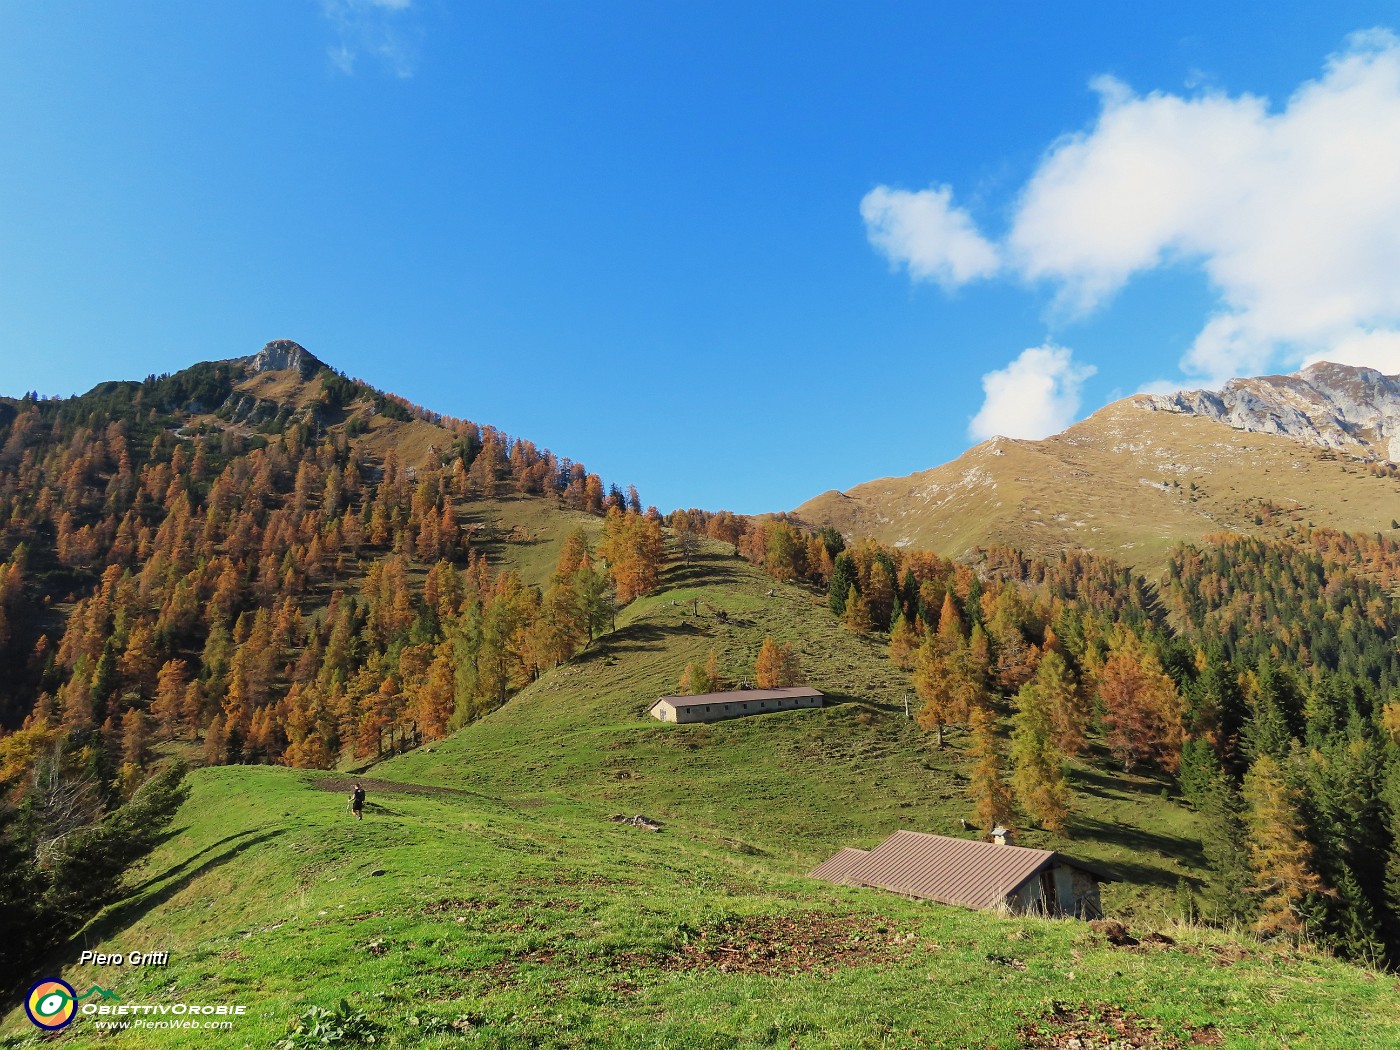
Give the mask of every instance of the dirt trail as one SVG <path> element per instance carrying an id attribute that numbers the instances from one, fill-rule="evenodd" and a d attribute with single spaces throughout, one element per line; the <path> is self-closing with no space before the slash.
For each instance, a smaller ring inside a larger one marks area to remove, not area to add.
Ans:
<path id="1" fill-rule="evenodd" d="M 369 794 L 401 794 L 464 797 L 481 797 L 476 793 L 463 789 L 426 785 L 400 783 L 370 778 L 335 778 L 317 778 L 309 782 L 311 787 L 324 791 L 349 794 L 357 782 Z"/>

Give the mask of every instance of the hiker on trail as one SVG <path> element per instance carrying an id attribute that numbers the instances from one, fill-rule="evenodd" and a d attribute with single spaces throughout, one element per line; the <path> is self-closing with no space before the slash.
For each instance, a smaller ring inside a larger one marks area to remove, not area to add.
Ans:
<path id="1" fill-rule="evenodd" d="M 364 805 L 366 793 L 360 783 L 356 782 L 353 786 L 353 791 L 349 798 L 351 809 L 354 815 L 357 820 L 362 820 L 362 813 Z"/>

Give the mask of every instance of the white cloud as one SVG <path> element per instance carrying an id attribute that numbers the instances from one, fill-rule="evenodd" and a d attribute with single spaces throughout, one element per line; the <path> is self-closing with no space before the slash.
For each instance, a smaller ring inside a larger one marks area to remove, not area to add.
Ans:
<path id="1" fill-rule="evenodd" d="M 1177 381 L 1158 379 L 1142 383 L 1134 392 L 1135 394 L 1168 395 L 1186 390 L 1190 384 Z"/>
<path id="2" fill-rule="evenodd" d="M 1040 439 L 1062 430 L 1073 421 L 1079 409 L 1081 385 L 1096 372 L 1095 366 L 1074 364 L 1071 349 L 1047 343 L 1043 346 L 1026 349 L 1005 368 L 986 373 L 982 378 L 985 399 L 980 411 L 970 420 L 968 432 L 976 441 L 997 435 L 1015 438 Z"/>
<path id="3" fill-rule="evenodd" d="M 1400 39 L 1387 30 L 1373 30 L 1350 37 L 1344 50 L 1328 59 L 1320 77 L 1304 84 L 1279 108 L 1259 97 L 1206 90 L 1188 97 L 1165 93 L 1137 94 L 1116 79 L 1099 77 L 1100 113 L 1092 128 L 1053 143 L 1017 199 L 1009 234 L 999 250 L 1009 270 L 1056 287 L 1060 307 L 1081 314 L 1102 305 L 1135 274 L 1169 264 L 1199 265 L 1217 294 L 1217 304 L 1180 362 L 1185 373 L 1212 381 L 1346 353 L 1355 362 L 1394 369 L 1395 333 L 1400 327 Z M 898 254 L 879 240 L 877 245 L 898 261 L 937 258 L 949 239 L 936 228 L 902 223 Z M 965 213 L 950 211 L 966 223 L 957 234 L 993 258 L 998 250 L 983 240 Z M 948 286 L 989 271 L 948 266 L 934 272 Z M 945 186 L 940 199 L 946 212 L 951 193 Z"/>
<path id="4" fill-rule="evenodd" d="M 1031 279 L 1050 279 L 1060 283 L 1062 300 L 1075 309 L 1088 310 L 1116 291 L 1133 272 L 1159 266 L 1169 252 L 1191 252 L 1237 201 L 1236 175 L 1246 166 L 1240 157 L 1263 109 L 1253 98 L 1236 102 L 1212 95 L 1193 101 L 1158 94 L 1138 100 L 1118 81 L 1100 77 L 1095 83 L 1103 107 L 1093 132 L 1067 137 L 1050 149 L 1022 194 L 1007 245 L 1019 271 Z"/>
<path id="5" fill-rule="evenodd" d="M 1400 322 L 1400 40 L 1388 32 L 1353 36 L 1346 51 L 1331 57 L 1321 78 L 1303 85 L 1278 112 L 1260 98 L 1209 93 L 1189 99 L 1163 94 L 1136 96 L 1118 84 L 1102 86 L 1102 111 L 1094 129 L 1053 146 L 1023 193 L 1009 240 L 1011 254 L 1026 277 L 1056 280 L 1068 302 L 1083 309 L 1096 305 L 1135 273 L 1174 258 L 1198 260 L 1220 296 L 1219 310 L 1210 317 L 1182 361 L 1185 371 L 1215 380 L 1263 370 L 1279 356 L 1294 363 L 1313 353 L 1325 354 L 1345 341 L 1356 349 L 1356 329 Z"/>
<path id="6" fill-rule="evenodd" d="M 996 272 L 1000 264 L 996 248 L 978 232 L 967 211 L 951 205 L 952 188 L 944 186 L 914 192 L 894 189 L 881 185 L 870 191 L 860 203 L 869 241 L 886 256 L 894 266 L 905 265 L 914 280 L 932 280 L 948 288 Z"/>
<path id="7" fill-rule="evenodd" d="M 1376 330 L 1358 330 L 1338 340 L 1327 351 L 1310 355 L 1304 362 L 1304 366 L 1324 360 L 1336 363 L 1369 366 L 1389 375 L 1400 375 L 1400 331 L 1393 329 Z"/>
<path id="8" fill-rule="evenodd" d="M 410 17 L 413 0 L 321 0 L 321 10 L 336 32 L 336 41 L 326 49 L 333 66 L 346 75 L 353 75 L 360 55 L 367 55 L 395 77 L 410 78 L 416 69 L 422 33 L 420 25 Z"/>

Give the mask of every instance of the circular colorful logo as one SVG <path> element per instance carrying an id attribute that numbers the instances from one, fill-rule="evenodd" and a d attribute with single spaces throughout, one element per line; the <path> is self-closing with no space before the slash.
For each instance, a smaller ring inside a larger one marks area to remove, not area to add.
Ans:
<path id="1" fill-rule="evenodd" d="M 30 990 L 25 1002 L 26 1011 L 32 1023 L 45 1030 L 58 1030 L 69 1024 L 76 1014 L 76 993 L 70 985 L 60 979 L 46 979 L 38 982 Z"/>

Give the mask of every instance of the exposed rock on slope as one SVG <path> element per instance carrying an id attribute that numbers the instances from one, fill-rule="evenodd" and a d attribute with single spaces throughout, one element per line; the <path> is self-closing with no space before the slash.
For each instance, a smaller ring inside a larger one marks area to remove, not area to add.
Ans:
<path id="1" fill-rule="evenodd" d="M 1363 459 L 1378 459 L 1400 462 L 1400 376 L 1386 376 L 1373 369 L 1319 362 L 1295 374 L 1231 380 L 1219 391 L 1197 390 L 1168 395 L 1140 395 L 1131 401 L 1150 410 L 1184 413 L 1205 417 L 1248 431 L 1282 435 L 1306 443 L 1342 451 Z"/>
<path id="2" fill-rule="evenodd" d="M 282 339 L 269 342 L 255 355 L 249 360 L 249 374 L 259 374 L 265 372 L 290 370 L 298 372 L 303 378 L 309 378 L 323 367 L 323 363 L 298 343 L 291 340 Z"/>

